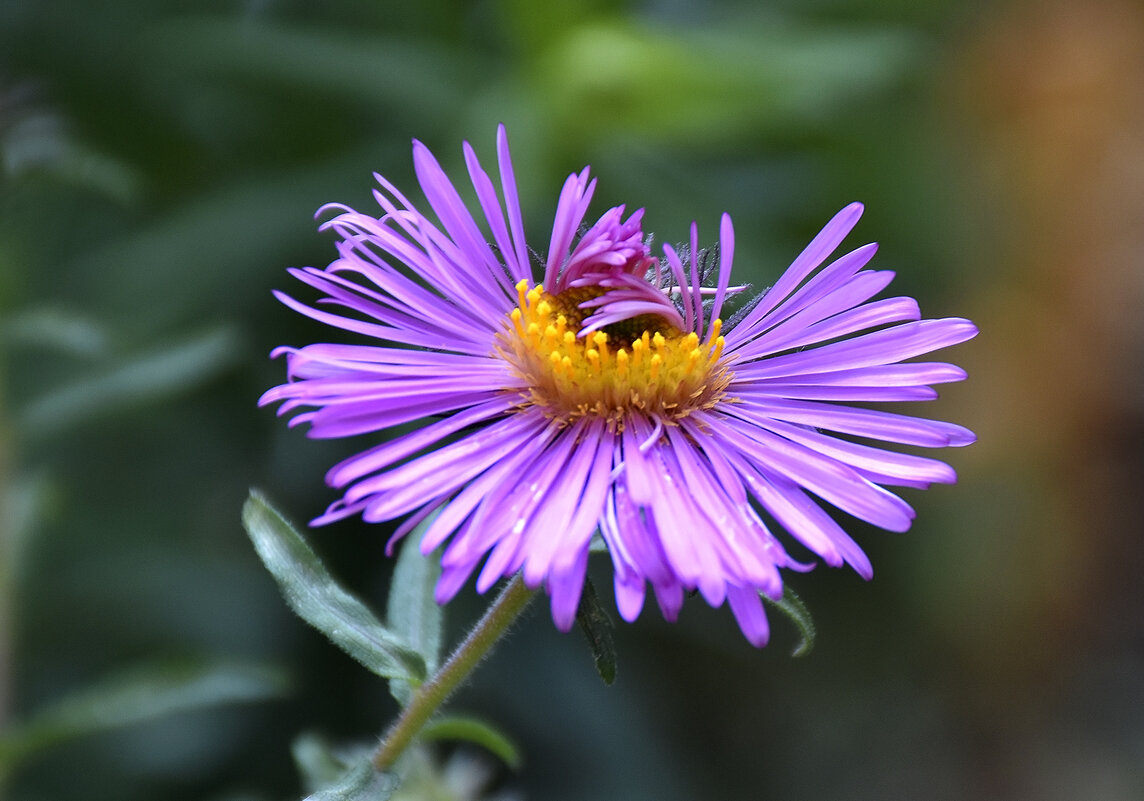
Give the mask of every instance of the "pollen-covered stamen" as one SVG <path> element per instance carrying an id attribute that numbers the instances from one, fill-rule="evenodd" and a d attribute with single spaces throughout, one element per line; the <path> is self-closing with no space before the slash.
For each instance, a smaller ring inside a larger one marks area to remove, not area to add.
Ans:
<path id="1" fill-rule="evenodd" d="M 511 362 L 528 385 L 527 403 L 542 407 L 554 417 L 570 420 L 583 415 L 599 415 L 614 424 L 621 424 L 625 415 L 634 410 L 669 421 L 680 419 L 697 410 L 711 407 L 723 394 L 732 378 L 720 361 L 724 345 L 719 319 L 712 322 L 708 338 L 703 342 L 695 332 L 685 333 L 656 315 L 636 316 L 584 334 L 581 329 L 591 310 L 581 308 L 583 303 L 601 291 L 589 288 L 571 289 L 552 297 L 540 285 L 530 289 L 525 281 L 517 284 L 518 306 L 510 314 L 511 325 L 501 336 L 503 355 Z"/>

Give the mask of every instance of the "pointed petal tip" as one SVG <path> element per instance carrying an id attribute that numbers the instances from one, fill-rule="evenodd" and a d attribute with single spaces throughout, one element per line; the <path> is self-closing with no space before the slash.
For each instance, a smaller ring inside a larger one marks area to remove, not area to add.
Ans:
<path id="1" fill-rule="evenodd" d="M 504 577 L 503 575 L 494 571 L 490 571 L 482 570 L 478 577 L 475 587 L 478 593 L 483 595 L 497 583 L 500 579 Z"/>
<path id="2" fill-rule="evenodd" d="M 887 531 L 894 533 L 906 533 L 912 526 L 916 513 L 911 508 L 909 513 L 900 516 L 890 517 L 878 522 L 877 525 Z"/>
<path id="3" fill-rule="evenodd" d="M 977 437 L 974 432 L 964 427 L 956 426 L 954 431 L 950 435 L 949 447 L 962 447 L 970 445 L 977 441 Z"/>
<path id="4" fill-rule="evenodd" d="M 387 540 L 384 551 L 387 557 L 393 557 L 395 553 L 396 545 L 404 539 L 404 535 L 398 536 L 396 533 Z"/>
<path id="5" fill-rule="evenodd" d="M 742 632 L 750 645 L 760 649 L 766 646 L 769 642 L 769 629 L 765 631 L 749 631 L 741 627 Z"/>
<path id="6" fill-rule="evenodd" d="M 933 322 L 941 324 L 943 330 L 948 331 L 949 344 L 940 346 L 945 347 L 963 343 L 976 337 L 979 333 L 978 327 L 971 321 L 965 318 L 957 317 L 939 318 Z"/>
<path id="7" fill-rule="evenodd" d="M 623 580 L 617 571 L 614 581 L 614 587 L 616 606 L 621 618 L 629 623 L 634 622 L 639 616 L 645 601 L 645 584 L 644 579 L 637 577 L 633 579 Z"/>
<path id="8" fill-rule="evenodd" d="M 551 612 L 554 623 L 557 629 L 563 633 L 570 631 L 575 621 L 576 613 L 576 607 L 558 601 L 557 597 L 553 596 L 551 604 Z"/>
<path id="9" fill-rule="evenodd" d="M 734 244 L 734 231 L 732 219 L 729 213 L 725 212 L 721 215 L 720 224 L 720 245 L 724 248 L 733 248 Z"/>
<path id="10" fill-rule="evenodd" d="M 448 603 L 456 595 L 457 589 L 450 587 L 445 587 L 439 582 L 436 586 L 434 592 L 434 602 L 442 606 Z"/>

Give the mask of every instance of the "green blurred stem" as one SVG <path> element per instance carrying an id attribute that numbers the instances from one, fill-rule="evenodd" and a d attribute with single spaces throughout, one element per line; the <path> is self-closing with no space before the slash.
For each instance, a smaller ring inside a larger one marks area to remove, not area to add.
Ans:
<path id="1" fill-rule="evenodd" d="M 386 734 L 372 761 L 377 770 L 383 771 L 390 769 L 445 700 L 491 650 L 532 599 L 534 591 L 526 587 L 519 572 L 508 584 L 472 630 L 437 672 L 416 690 L 408 704 Z"/>

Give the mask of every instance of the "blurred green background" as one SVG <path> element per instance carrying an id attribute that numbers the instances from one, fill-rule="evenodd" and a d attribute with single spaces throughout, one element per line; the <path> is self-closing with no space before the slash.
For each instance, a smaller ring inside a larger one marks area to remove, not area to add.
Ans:
<path id="1" fill-rule="evenodd" d="M 683 240 L 692 218 L 710 243 L 723 210 L 736 219 L 736 274 L 766 286 L 837 208 L 862 199 L 868 211 L 849 244 L 880 240 L 879 265 L 900 271 L 893 290 L 918 296 L 927 316 L 968 315 L 983 333 L 948 355 L 972 374 L 924 411 L 971 426 L 980 443 L 949 455 L 962 483 L 908 496 L 920 513 L 905 537 L 847 524 L 875 561 L 875 581 L 824 568 L 790 580 L 815 613 L 820 639 L 809 658 L 790 659 L 795 632 L 778 618 L 771 647 L 759 653 L 744 643 L 729 613 L 692 601 L 674 626 L 649 609 L 636 625 L 618 625 L 619 679 L 604 688 L 579 634 L 559 635 L 539 604 L 454 703 L 497 722 L 524 747 L 525 767 L 494 778 L 529 799 L 1133 799 L 1144 798 L 1144 546 L 1141 496 L 1144 394 L 1144 7 L 1127 0 L 968 3 L 949 0 L 815 0 L 808 2 L 393 0 L 0 0 L 0 725 L 0 774 L 8 799 L 248 800 L 300 798 L 290 743 L 305 730 L 339 741 L 372 740 L 395 710 L 385 687 L 289 613 L 242 531 L 238 514 L 249 485 L 259 485 L 297 520 L 309 520 L 336 497 L 320 481 L 325 469 L 365 441 L 310 442 L 254 403 L 284 372 L 268 351 L 330 336 L 273 301 L 270 288 L 296 290 L 284 268 L 329 262 L 332 239 L 314 232 L 313 210 L 333 200 L 368 209 L 374 169 L 417 198 L 408 145 L 417 136 L 458 176 L 463 138 L 491 165 L 496 122 L 508 124 L 530 241 L 543 250 L 561 180 L 588 162 L 601 181 L 594 209 L 647 206 L 646 226 L 662 243 Z M 310 535 L 333 569 L 364 598 L 382 603 L 391 566 L 382 551 L 389 529 L 348 522 Z M 470 588 L 447 611 L 453 637 L 483 608 Z M 611 609 L 607 569 L 596 580 Z"/>

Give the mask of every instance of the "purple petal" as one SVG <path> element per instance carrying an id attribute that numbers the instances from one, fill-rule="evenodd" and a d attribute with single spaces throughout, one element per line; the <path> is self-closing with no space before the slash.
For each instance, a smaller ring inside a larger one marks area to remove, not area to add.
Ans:
<path id="1" fill-rule="evenodd" d="M 770 376 L 780 377 L 893 363 L 964 342 L 977 334 L 977 328 L 968 321 L 956 317 L 907 323 L 813 349 L 769 358 L 752 368 L 751 377 L 758 378 Z"/>
<path id="2" fill-rule="evenodd" d="M 537 517 L 547 523 L 544 527 L 533 525 L 526 534 L 524 576 L 531 587 L 539 584 L 552 568 L 554 562 L 563 556 L 562 562 L 568 562 L 568 553 L 576 553 L 581 548 L 586 548 L 595 523 L 602 517 L 603 487 L 611 468 L 611 436 L 605 436 L 606 431 L 600 419 L 587 423 L 582 419 L 572 427 L 578 442 L 564 470 L 552 487 Z M 583 514 L 581 504 L 586 506 L 592 520 L 586 536 L 582 534 Z M 552 521 L 560 521 L 560 528 L 552 529 Z M 567 553 L 559 553 L 563 544 Z"/>
<path id="3" fill-rule="evenodd" d="M 728 603 L 747 640 L 755 647 L 762 647 L 766 645 L 769 639 L 769 627 L 765 612 L 758 592 L 751 588 L 729 587 L 728 592 Z"/>
<path id="4" fill-rule="evenodd" d="M 953 483 L 957 480 L 955 471 L 943 462 L 930 458 L 895 452 L 834 438 L 814 430 L 788 424 L 776 420 L 768 422 L 766 427 L 777 434 L 806 446 L 819 453 L 847 464 L 855 468 L 895 478 L 921 482 L 927 485 L 934 483 Z"/>
<path id="5" fill-rule="evenodd" d="M 835 215 L 795 260 L 771 289 L 766 292 L 760 302 L 739 325 L 748 330 L 752 327 L 783 300 L 817 267 L 837 248 L 857 223 L 865 208 L 859 203 L 852 203 Z"/>
<path id="6" fill-rule="evenodd" d="M 446 419 L 382 444 L 344 460 L 330 469 L 325 478 L 331 487 L 343 487 L 350 482 L 388 466 L 438 442 L 443 438 L 470 425 L 495 417 L 511 407 L 512 400 L 502 396 L 459 412 Z"/>
<path id="7" fill-rule="evenodd" d="M 735 352 L 736 360 L 756 359 L 786 350 L 791 350 L 854 334 L 861 331 L 890 324 L 919 320 L 921 315 L 916 301 L 911 298 L 893 298 L 867 303 L 867 299 L 883 289 L 891 277 L 885 273 L 868 272 L 861 273 L 842 289 L 832 293 L 821 301 L 808 307 Z"/>
<path id="8" fill-rule="evenodd" d="M 731 275 L 734 251 L 734 231 L 730 216 L 725 213 L 721 216 L 720 227 L 720 257 L 718 283 L 716 293 L 711 312 L 711 321 L 719 318 Z"/>
<path id="9" fill-rule="evenodd" d="M 748 398 L 759 400 L 766 398 L 782 398 L 836 401 L 890 402 L 923 401 L 932 400 L 938 397 L 937 391 L 929 387 L 815 386 L 763 380 L 765 381 L 732 383 L 730 391 L 738 398 Z"/>
<path id="10" fill-rule="evenodd" d="M 744 456 L 762 470 L 783 475 L 849 514 L 891 531 L 907 531 L 913 520 L 913 510 L 901 499 L 870 482 L 847 465 L 822 455 L 796 442 L 779 437 L 765 429 L 726 417 L 719 433 Z"/>
<path id="11" fill-rule="evenodd" d="M 763 506 L 788 532 L 832 566 L 840 566 L 844 561 L 852 566 L 858 574 L 868 579 L 872 574 L 872 568 L 866 555 L 847 533 L 791 480 L 774 472 L 762 470 L 757 464 L 752 466 L 747 461 L 736 456 L 732 461 L 751 493 Z"/>
<path id="12" fill-rule="evenodd" d="M 554 623 L 559 630 L 567 632 L 574 624 L 586 573 L 588 552 L 585 547 L 577 556 L 575 560 L 569 567 L 558 570 L 549 576 L 547 583 L 551 599 L 551 609 Z"/>
<path id="13" fill-rule="evenodd" d="M 512 295 L 512 287 L 507 272 L 494 255 L 465 204 L 431 152 L 421 143 L 415 140 L 413 150 L 415 171 L 424 193 L 434 211 L 444 226 L 449 238 L 466 256 L 465 261 L 471 268 L 482 264 L 487 272 L 481 274 L 501 284 L 506 294 Z M 499 206 L 496 210 L 499 216 Z"/>
<path id="14" fill-rule="evenodd" d="M 477 506 L 490 500 L 498 501 L 505 484 L 529 469 L 537 453 L 543 449 L 552 433 L 551 429 L 545 430 L 534 423 L 532 435 L 519 447 L 506 454 L 471 481 L 445 506 L 426 532 L 422 540 L 421 549 L 431 551 L 439 545 L 466 520 Z M 442 560 L 442 564 L 450 564 L 456 561 L 476 561 L 483 553 L 466 547 L 472 539 L 468 538 L 458 538 Z"/>
<path id="15" fill-rule="evenodd" d="M 520 272 L 514 272 L 513 276 L 518 280 L 531 278 L 531 264 L 527 250 L 519 198 L 504 124 L 498 126 L 497 138 L 498 161 L 501 177 L 502 191 L 504 196 L 515 252 L 514 266 Z"/>
<path id="16" fill-rule="evenodd" d="M 780 382 L 787 385 L 809 386 L 903 387 L 955 382 L 963 380 L 967 377 L 965 371 L 951 364 L 932 362 L 913 362 L 904 364 L 880 365 L 818 373 L 810 373 L 783 377 Z M 736 366 L 735 378 L 744 377 L 740 382 L 743 386 L 750 386 L 757 380 L 753 375 L 752 365 Z"/>
<path id="17" fill-rule="evenodd" d="M 757 403 L 749 401 L 719 407 L 726 413 L 762 425 L 774 419 L 890 442 L 927 447 L 958 447 L 971 444 L 976 438 L 972 431 L 956 424 L 913 417 L 884 411 L 834 405 L 810 401 L 767 399 Z"/>

